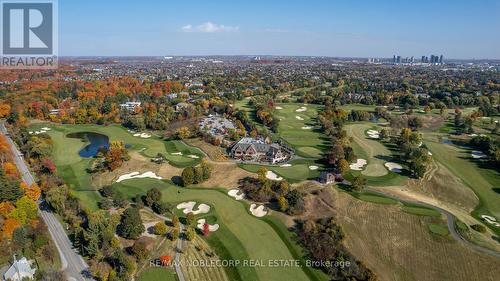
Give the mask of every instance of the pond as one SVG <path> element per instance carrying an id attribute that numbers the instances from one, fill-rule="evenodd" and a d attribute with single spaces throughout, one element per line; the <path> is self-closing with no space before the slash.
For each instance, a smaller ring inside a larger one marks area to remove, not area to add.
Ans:
<path id="1" fill-rule="evenodd" d="M 74 138 L 83 139 L 81 140 L 90 143 L 79 151 L 79 157 L 90 158 L 96 156 L 100 149 L 105 149 L 109 148 L 109 140 L 108 136 L 101 134 L 93 132 L 79 132 L 75 133 L 71 133 L 66 136 L 70 138 Z"/>

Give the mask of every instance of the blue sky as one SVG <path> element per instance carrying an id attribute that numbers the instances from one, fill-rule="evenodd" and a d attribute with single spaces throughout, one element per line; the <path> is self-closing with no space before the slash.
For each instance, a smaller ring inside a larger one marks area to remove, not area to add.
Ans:
<path id="1" fill-rule="evenodd" d="M 500 58 L 500 1 L 479 0 L 397 1 L 376 0 L 370 1 L 323 1 L 309 0 L 301 1 L 261 0 L 243 1 L 186 1 L 59 0 L 59 55 L 260 55 L 307 55 L 353 57 L 390 57 L 394 54 L 419 57 L 423 55 L 442 54 L 449 58 Z"/>

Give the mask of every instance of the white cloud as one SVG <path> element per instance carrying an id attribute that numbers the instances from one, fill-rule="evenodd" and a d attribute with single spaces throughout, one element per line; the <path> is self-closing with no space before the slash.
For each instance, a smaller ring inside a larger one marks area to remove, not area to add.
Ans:
<path id="1" fill-rule="evenodd" d="M 201 32 L 206 33 L 225 32 L 235 32 L 239 31 L 239 27 L 237 26 L 229 26 L 221 25 L 210 22 L 206 22 L 201 24 L 194 27 L 190 24 L 188 24 L 182 27 L 181 30 L 185 32 Z"/>

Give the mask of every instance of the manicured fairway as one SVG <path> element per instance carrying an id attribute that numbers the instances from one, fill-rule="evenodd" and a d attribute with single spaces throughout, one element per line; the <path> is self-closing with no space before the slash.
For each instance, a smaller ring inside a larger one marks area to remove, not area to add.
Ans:
<path id="1" fill-rule="evenodd" d="M 356 145 L 352 145 L 356 153 L 360 159 L 365 156 L 368 163 L 365 168 L 361 173 L 362 175 L 377 177 L 386 175 L 388 172 L 384 165 L 386 161 L 380 158 L 387 157 L 391 157 L 391 152 L 383 144 L 376 140 L 368 139 L 365 132 L 373 127 L 373 125 L 362 123 L 357 123 L 351 124 L 345 126 L 348 136 L 352 137 Z"/>
<path id="2" fill-rule="evenodd" d="M 322 108 L 318 105 L 293 103 L 280 103 L 275 105 L 274 113 L 280 120 L 278 136 L 282 138 L 296 149 L 297 154 L 300 156 L 312 158 L 320 158 L 322 153 L 328 145 L 324 135 L 320 132 L 316 122 L 318 111 Z"/>
<path id="3" fill-rule="evenodd" d="M 319 176 L 321 168 L 321 165 L 317 164 L 312 161 L 306 160 L 296 160 L 288 163 L 292 165 L 291 167 L 273 166 L 264 166 L 253 164 L 239 164 L 239 168 L 240 167 L 250 172 L 256 173 L 262 166 L 269 170 L 274 172 L 279 176 L 284 178 L 291 182 L 296 182 L 305 180 L 310 179 L 317 179 Z M 314 170 L 310 170 L 310 166 L 318 166 L 318 169 Z"/>
<path id="4" fill-rule="evenodd" d="M 66 137 L 67 134 L 77 132 L 94 132 L 107 135 L 111 141 L 117 140 L 122 141 L 132 150 L 137 150 L 147 157 L 154 157 L 159 153 L 164 154 L 169 162 L 174 166 L 183 167 L 195 165 L 202 159 L 203 155 L 198 149 L 188 146 L 179 141 L 164 141 L 155 136 L 148 138 L 135 137 L 123 127 L 118 125 L 101 126 L 99 125 L 51 125 L 52 130 L 47 133 L 52 136 L 58 132 L 61 133 L 57 135 L 58 141 L 64 145 L 57 149 L 68 151 L 65 144 L 71 142 L 71 151 L 76 148 L 77 153 L 80 148 L 75 144 L 82 143 L 80 140 Z M 74 160 L 72 155 L 60 156 L 58 152 L 54 157 L 67 157 Z M 183 155 L 176 155 L 171 153 L 179 153 L 180 151 Z M 188 155 L 194 155 L 199 158 L 192 158 Z"/>
<path id="5" fill-rule="evenodd" d="M 163 153 L 172 165 L 180 167 L 195 165 L 202 159 L 203 155 L 197 148 L 190 147 L 179 141 L 164 141 L 154 137 L 146 139 L 135 137 L 121 126 L 115 125 L 108 126 L 88 125 L 45 125 L 52 129 L 47 132 L 51 137 L 54 143 L 52 158 L 57 167 L 58 174 L 63 177 L 75 194 L 85 204 L 83 205 L 92 210 L 97 210 L 100 198 L 91 184 L 90 176 L 86 171 L 92 160 L 89 158 L 81 158 L 78 153 L 87 143 L 81 139 L 67 137 L 68 133 L 81 132 L 94 132 L 106 135 L 110 138 L 110 141 L 117 140 L 124 141 L 130 150 L 137 150 L 146 156 L 151 157 L 155 156 L 159 153 Z M 182 155 L 176 155 L 171 153 L 182 152 Z M 194 155 L 199 158 L 192 158 L 187 155 Z"/>
<path id="6" fill-rule="evenodd" d="M 152 187 L 158 187 L 162 192 L 162 199 L 174 206 L 183 201 L 194 201 L 211 205 L 213 209 L 213 213 L 218 217 L 217 222 L 222 226 L 219 230 L 212 233 L 229 253 L 232 259 L 245 259 L 262 260 L 266 265 L 269 260 L 281 259 L 285 260 L 294 258 L 281 238 L 267 222 L 251 215 L 247 210 L 248 204 L 234 200 L 222 191 L 207 189 L 181 188 L 164 181 L 148 179 L 132 179 L 114 185 L 131 198 L 138 193 L 143 194 Z M 301 268 L 293 267 L 269 267 L 241 267 L 237 269 L 245 280 L 308 280 L 307 276 Z"/>

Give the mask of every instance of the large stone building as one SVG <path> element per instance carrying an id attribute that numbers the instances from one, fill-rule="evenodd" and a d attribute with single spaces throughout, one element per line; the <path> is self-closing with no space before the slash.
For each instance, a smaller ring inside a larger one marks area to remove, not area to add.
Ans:
<path id="1" fill-rule="evenodd" d="M 278 143 L 267 143 L 261 140 L 245 137 L 236 143 L 230 150 L 230 154 L 233 159 L 237 159 L 246 161 L 259 162 L 268 162 L 274 164 L 284 162 L 289 160 L 293 155 L 293 150 Z"/>

